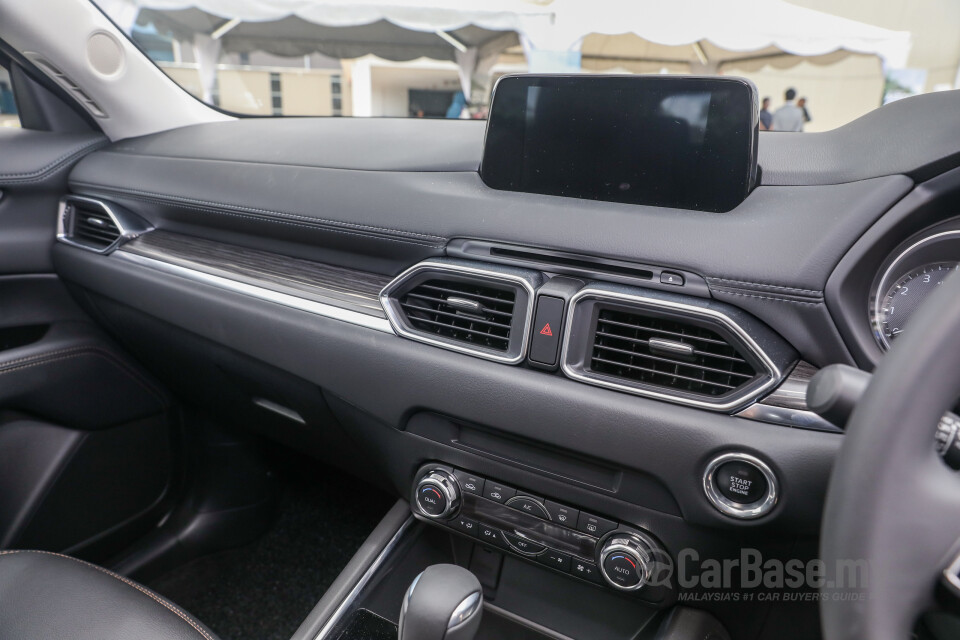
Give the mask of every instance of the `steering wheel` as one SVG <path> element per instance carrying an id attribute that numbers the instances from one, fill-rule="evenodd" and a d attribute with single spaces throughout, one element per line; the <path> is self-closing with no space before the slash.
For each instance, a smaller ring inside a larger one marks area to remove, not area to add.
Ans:
<path id="1" fill-rule="evenodd" d="M 933 606 L 938 581 L 960 552 L 960 476 L 945 465 L 935 451 L 934 438 L 939 419 L 960 397 L 960 276 L 946 280 L 912 319 L 908 328 L 877 367 L 869 385 L 850 418 L 830 481 L 821 533 L 821 553 L 826 579 L 820 602 L 823 630 L 827 640 L 908 640 L 918 616 Z M 852 566 L 866 567 L 865 584 L 849 584 Z"/>

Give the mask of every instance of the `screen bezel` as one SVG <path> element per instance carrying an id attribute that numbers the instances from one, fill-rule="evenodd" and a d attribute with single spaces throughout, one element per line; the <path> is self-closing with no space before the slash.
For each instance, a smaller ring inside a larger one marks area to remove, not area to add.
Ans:
<path id="1" fill-rule="evenodd" d="M 599 198 L 587 198 L 506 186 L 495 179 L 484 169 L 498 162 L 504 152 L 495 141 L 502 132 L 496 129 L 491 137 L 491 129 L 496 127 L 497 94 L 505 85 L 519 83 L 524 87 L 569 85 L 571 81 L 604 85 L 600 93 L 622 87 L 624 82 L 630 83 L 632 89 L 641 83 L 655 86 L 658 91 L 675 91 L 679 93 L 689 93 L 699 89 L 713 92 L 721 89 L 725 91 L 742 91 L 745 103 L 751 105 L 743 117 L 747 133 L 735 151 L 739 159 L 731 164 L 732 168 L 741 167 L 742 189 L 737 191 L 739 198 L 735 204 L 724 208 L 692 207 L 688 210 L 725 212 L 734 208 L 745 199 L 757 184 L 759 170 L 757 160 L 759 129 L 759 99 L 756 87 L 747 79 L 735 77 L 693 76 L 662 76 L 617 74 L 603 75 L 579 74 L 508 74 L 498 79 L 493 90 L 484 141 L 484 147 L 479 171 L 481 179 L 488 187 L 499 190 L 540 194 L 571 199 L 585 199 L 600 202 L 610 202 L 635 206 L 666 206 L 652 203 L 626 202 L 622 200 Z"/>

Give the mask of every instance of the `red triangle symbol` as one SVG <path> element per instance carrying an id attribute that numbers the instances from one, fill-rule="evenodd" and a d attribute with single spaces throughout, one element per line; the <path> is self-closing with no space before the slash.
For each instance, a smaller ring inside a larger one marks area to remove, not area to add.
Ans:
<path id="1" fill-rule="evenodd" d="M 549 336 L 553 336 L 552 330 L 551 329 L 549 323 L 548 323 L 538 332 L 542 335 Z"/>

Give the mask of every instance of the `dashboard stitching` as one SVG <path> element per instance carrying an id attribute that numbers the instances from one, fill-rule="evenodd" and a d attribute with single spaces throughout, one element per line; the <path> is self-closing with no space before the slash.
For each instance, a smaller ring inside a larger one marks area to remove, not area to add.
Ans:
<path id="1" fill-rule="evenodd" d="M 311 225 L 279 219 L 273 219 L 224 211 L 196 205 L 188 205 L 164 201 L 156 199 L 138 196 L 124 196 L 137 200 L 169 206 L 179 209 L 236 217 L 272 224 L 280 224 L 321 231 L 361 237 L 374 238 L 379 240 L 412 244 L 433 248 L 442 248 L 444 243 L 430 243 L 416 240 L 397 237 L 391 237 L 379 234 L 365 233 L 329 227 L 321 224 Z"/>
<path id="2" fill-rule="evenodd" d="M 754 294 L 736 291 L 729 289 L 717 287 L 712 287 L 711 290 L 717 293 L 722 294 L 745 297 L 753 298 L 811 306 L 818 306 L 823 304 L 823 300 L 817 301 L 809 301 L 797 300 L 789 298 L 772 295 L 761 295 L 758 293 Z"/>
<path id="3" fill-rule="evenodd" d="M 808 294 L 819 297 L 823 295 L 823 292 L 819 290 L 796 288 L 787 286 L 764 283 L 738 280 L 716 277 L 708 277 L 704 278 L 709 282 L 727 283 L 736 284 L 748 285 L 765 288 L 776 289 L 793 292 L 800 294 Z"/>
<path id="4" fill-rule="evenodd" d="M 108 141 L 105 139 L 98 139 L 91 142 L 88 141 L 81 145 L 72 149 L 65 154 L 40 168 L 26 172 L 8 173 L 0 174 L 0 182 L 7 184 L 22 184 L 39 181 L 45 179 L 67 164 L 75 157 L 92 148 L 105 145 Z"/>
<path id="5" fill-rule="evenodd" d="M 135 194 L 141 199 L 146 196 L 165 204 L 170 203 L 185 203 L 196 207 L 203 206 L 219 213 L 221 208 L 280 217 L 296 219 L 304 221 L 362 230 L 378 231 L 405 237 L 414 237 L 441 242 L 446 242 L 446 237 L 375 226 L 359 224 L 274 211 L 225 203 L 221 203 L 132 189 L 122 189 L 78 181 L 73 182 L 78 185 L 94 188 L 131 197 Z"/>

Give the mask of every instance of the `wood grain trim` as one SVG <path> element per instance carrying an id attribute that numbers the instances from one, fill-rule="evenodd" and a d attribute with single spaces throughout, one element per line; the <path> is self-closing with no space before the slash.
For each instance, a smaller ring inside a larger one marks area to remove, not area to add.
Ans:
<path id="1" fill-rule="evenodd" d="M 269 290 L 355 311 L 379 318 L 386 318 L 379 301 L 379 293 L 392 278 L 387 276 L 285 256 L 269 252 L 158 230 L 143 235 L 122 246 L 120 251 L 145 257 Z"/>

